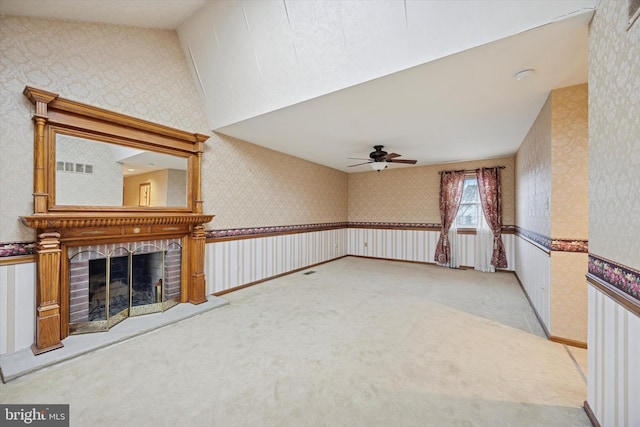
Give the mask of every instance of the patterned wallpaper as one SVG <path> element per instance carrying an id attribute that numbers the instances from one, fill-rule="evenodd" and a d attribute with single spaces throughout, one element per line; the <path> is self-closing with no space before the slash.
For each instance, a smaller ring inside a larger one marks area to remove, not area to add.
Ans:
<path id="1" fill-rule="evenodd" d="M 550 198 L 551 190 L 551 100 L 550 96 L 541 109 L 539 114 L 520 147 L 516 155 L 516 174 L 515 178 L 517 191 L 516 214 L 516 226 L 551 238 Z"/>
<path id="2" fill-rule="evenodd" d="M 635 269 L 640 270 L 640 181 L 639 175 L 640 161 L 640 77 L 640 20 L 627 30 L 626 1 L 601 1 L 590 27 L 589 63 L 589 88 L 590 92 L 589 117 L 589 177 L 590 209 L 589 218 L 590 252 Z"/>
<path id="3" fill-rule="evenodd" d="M 347 174 L 336 170 L 223 135 L 214 134 L 205 144 L 203 184 L 204 211 L 216 215 L 213 221 L 207 225 L 207 229 L 228 229 L 244 227 L 260 227 L 341 222 L 347 222 Z"/>
<path id="4" fill-rule="evenodd" d="M 516 207 L 517 225 L 522 229 L 555 239 L 569 239 L 588 240 L 588 88 L 586 84 L 582 84 L 552 91 L 527 135 L 516 154 L 516 185 L 518 189 Z"/>
<path id="5" fill-rule="evenodd" d="M 588 122 L 588 89 L 587 84 L 582 84 L 552 91 L 551 96 L 552 109 L 551 126 L 551 136 L 552 140 L 551 153 L 552 158 L 551 179 L 552 183 L 551 208 L 551 234 L 552 238 L 581 239 L 588 240 L 588 213 L 589 205 L 588 182 L 589 147 Z"/>
<path id="6" fill-rule="evenodd" d="M 375 171 L 349 174 L 348 222 L 428 223 L 440 224 L 439 201 L 440 176 L 437 171 L 446 170 L 473 169 L 480 167 L 501 165 L 506 167 L 501 171 L 503 204 L 503 225 L 513 225 L 515 220 L 515 202 L 514 157 L 495 159 L 395 169 L 391 166 L 387 169 L 379 173 Z"/>
<path id="7" fill-rule="evenodd" d="M 193 132 L 207 133 L 207 120 L 182 50 L 175 32 L 108 25 L 12 17 L 0 17 L 0 116 L 2 120 L 0 127 L 0 174 L 2 181 L 0 188 L 0 242 L 31 241 L 35 238 L 33 231 L 19 223 L 19 216 L 32 214 L 33 126 L 33 106 L 22 94 L 25 84 L 57 93 L 64 97 Z"/>

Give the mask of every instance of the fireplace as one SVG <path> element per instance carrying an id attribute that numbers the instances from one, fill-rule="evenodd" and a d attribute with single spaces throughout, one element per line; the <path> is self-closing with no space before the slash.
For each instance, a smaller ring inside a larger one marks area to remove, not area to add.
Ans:
<path id="1" fill-rule="evenodd" d="M 72 332 L 107 330 L 118 322 L 131 316 L 166 310 L 179 302 L 197 304 L 207 302 L 204 268 L 205 238 L 204 225 L 213 219 L 213 215 L 204 214 L 201 187 L 201 162 L 207 135 L 180 130 L 61 97 L 57 94 L 32 87 L 25 87 L 24 94 L 34 106 L 34 139 L 33 214 L 21 217 L 22 222 L 37 231 L 35 310 L 35 338 L 32 350 L 37 355 L 63 347 L 63 340 Z M 185 168 L 186 179 L 179 196 L 140 203 L 120 196 L 122 176 L 97 171 L 107 165 L 98 154 L 107 145 L 110 157 L 134 151 L 173 162 Z M 58 162 L 64 162 L 70 148 L 84 155 L 94 167 L 90 186 L 85 172 L 80 183 L 73 185 L 57 169 Z"/>
<path id="2" fill-rule="evenodd" d="M 72 247 L 68 249 L 69 275 L 69 334 L 105 331 L 129 317 L 165 311 L 179 303 L 181 295 L 182 249 L 180 238 L 148 241 Z"/>

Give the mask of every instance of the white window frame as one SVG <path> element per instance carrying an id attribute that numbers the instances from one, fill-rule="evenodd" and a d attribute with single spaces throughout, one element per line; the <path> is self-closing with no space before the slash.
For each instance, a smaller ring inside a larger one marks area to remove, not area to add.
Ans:
<path id="1" fill-rule="evenodd" d="M 465 229 L 474 230 L 478 227 L 478 223 L 472 224 L 461 224 L 460 221 L 462 217 L 460 215 L 463 210 L 464 212 L 463 206 L 476 206 L 477 213 L 476 217 L 479 221 L 482 207 L 478 190 L 477 195 L 477 200 L 473 203 L 465 203 L 461 202 L 460 206 L 456 215 L 455 224 L 458 229 Z M 476 181 L 476 188 L 477 186 L 477 178 L 475 174 L 465 176 L 464 180 L 463 189 L 463 195 L 464 193 L 464 188 L 468 182 Z"/>

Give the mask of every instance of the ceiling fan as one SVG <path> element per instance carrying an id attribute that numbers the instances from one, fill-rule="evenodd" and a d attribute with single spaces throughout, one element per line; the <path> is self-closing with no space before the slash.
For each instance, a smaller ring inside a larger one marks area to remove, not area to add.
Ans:
<path id="1" fill-rule="evenodd" d="M 377 145 L 373 147 L 375 151 L 371 152 L 369 155 L 370 159 L 358 159 L 360 160 L 368 160 L 368 162 L 351 165 L 347 167 L 361 166 L 359 165 L 370 164 L 373 169 L 379 172 L 387 167 L 389 163 L 393 163 L 416 164 L 418 160 L 406 160 L 396 159 L 402 155 L 395 153 L 388 153 L 382 150 L 384 145 Z M 356 159 L 358 158 L 349 158 L 352 159 Z"/>

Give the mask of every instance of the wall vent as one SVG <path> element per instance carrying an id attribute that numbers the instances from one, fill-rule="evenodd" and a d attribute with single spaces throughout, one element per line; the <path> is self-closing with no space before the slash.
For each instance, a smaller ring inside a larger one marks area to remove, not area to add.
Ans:
<path id="1" fill-rule="evenodd" d="M 56 171 L 75 173 L 89 174 L 93 174 L 93 165 L 87 164 L 82 164 L 70 162 L 57 161 L 56 166 Z"/>

